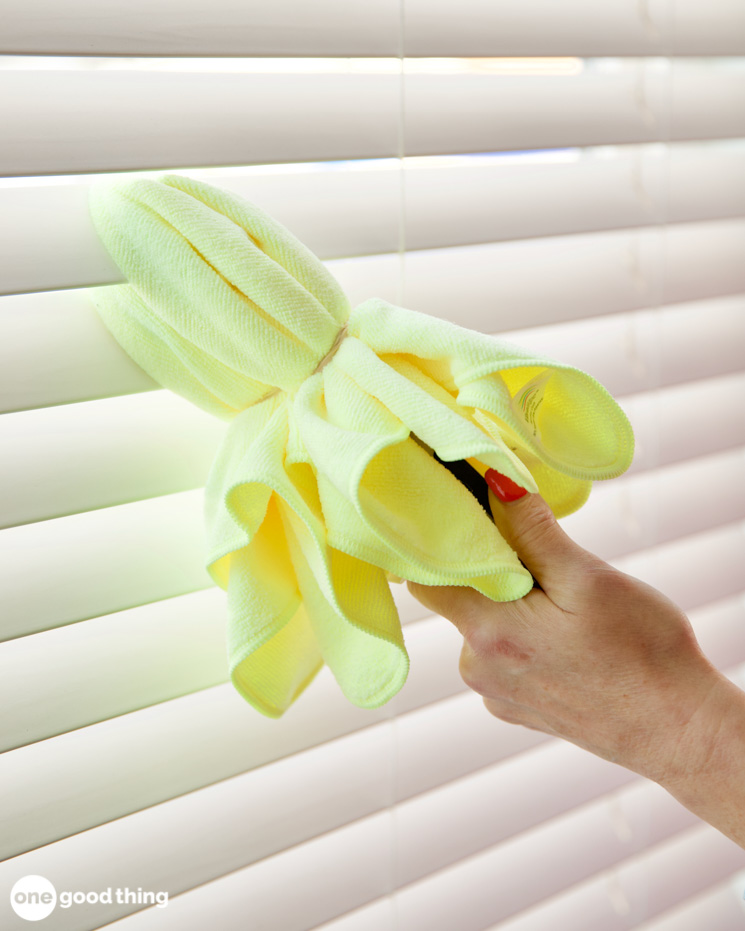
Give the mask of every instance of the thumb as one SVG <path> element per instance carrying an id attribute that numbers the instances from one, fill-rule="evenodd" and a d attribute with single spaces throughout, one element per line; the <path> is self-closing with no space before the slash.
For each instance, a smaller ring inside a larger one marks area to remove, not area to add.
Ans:
<path id="1" fill-rule="evenodd" d="M 545 592 L 556 591 L 567 588 L 578 570 L 595 557 L 570 538 L 558 522 L 551 509 L 540 494 L 530 494 L 510 479 L 493 469 L 488 469 L 484 477 L 489 487 L 489 502 L 496 527 Z"/>

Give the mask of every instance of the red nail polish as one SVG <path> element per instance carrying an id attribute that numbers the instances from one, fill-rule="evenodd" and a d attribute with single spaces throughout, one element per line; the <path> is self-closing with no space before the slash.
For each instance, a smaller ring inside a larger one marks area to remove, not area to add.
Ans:
<path id="1" fill-rule="evenodd" d="M 527 490 L 518 485 L 508 477 L 489 467 L 486 472 L 484 478 L 499 500 L 505 503 L 518 499 L 527 493 Z"/>

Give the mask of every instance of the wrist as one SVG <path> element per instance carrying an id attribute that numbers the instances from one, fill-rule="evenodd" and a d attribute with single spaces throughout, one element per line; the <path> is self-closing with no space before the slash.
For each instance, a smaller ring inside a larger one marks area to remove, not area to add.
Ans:
<path id="1" fill-rule="evenodd" d="M 626 744 L 628 752 L 619 761 L 628 768 L 672 791 L 673 787 L 681 789 L 705 767 L 708 754 L 716 741 L 715 735 L 722 723 L 722 700 L 720 694 L 727 679 L 697 650 L 693 657 L 689 655 L 686 662 L 676 662 L 673 671 L 657 672 L 654 677 L 654 686 L 644 696 L 646 726 L 640 728 L 637 740 L 628 740 Z"/>
<path id="2" fill-rule="evenodd" d="M 672 740 L 672 750 L 664 768 L 656 781 L 693 811 L 703 805 L 716 793 L 716 786 L 742 775 L 745 756 L 745 694 L 712 665 L 708 674 L 704 676 L 692 695 L 685 714 L 686 720 Z"/>
<path id="3" fill-rule="evenodd" d="M 687 763 L 660 784 L 683 805 L 745 849 L 745 780 L 742 775 L 745 764 L 745 693 L 720 673 L 720 679 L 709 695 L 704 712 L 698 718 L 687 740 L 689 751 L 682 754 L 679 760 L 688 759 Z M 696 751 L 689 750 L 697 744 Z"/>

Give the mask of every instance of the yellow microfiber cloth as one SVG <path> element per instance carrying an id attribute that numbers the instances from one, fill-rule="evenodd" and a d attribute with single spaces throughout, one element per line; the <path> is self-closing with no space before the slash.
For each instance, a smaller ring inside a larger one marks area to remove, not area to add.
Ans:
<path id="1" fill-rule="evenodd" d="M 229 423 L 205 487 L 206 567 L 214 581 L 227 592 L 227 654 L 232 685 L 265 716 L 280 717 L 327 663 L 345 696 L 358 707 L 375 708 L 392 698 L 405 682 L 410 664 L 389 583 L 409 579 L 420 583 L 470 586 L 495 601 L 515 601 L 531 590 L 534 581 L 476 499 L 427 448 L 444 462 L 465 460 L 482 474 L 491 467 L 544 498 L 558 518 L 576 511 L 587 501 L 593 480 L 616 478 L 630 466 L 635 441 L 629 421 L 607 390 L 589 374 L 500 339 L 373 297 L 353 307 L 325 265 L 284 227 L 251 202 L 219 188 L 178 174 L 92 185 L 89 205 L 96 231 L 128 283 L 90 289 L 92 300 L 105 325 L 135 362 L 160 384 Z"/>

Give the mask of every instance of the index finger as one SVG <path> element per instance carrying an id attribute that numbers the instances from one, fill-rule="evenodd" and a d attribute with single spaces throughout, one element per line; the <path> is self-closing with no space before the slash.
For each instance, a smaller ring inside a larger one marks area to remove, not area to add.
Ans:
<path id="1" fill-rule="evenodd" d="M 433 586 L 425 585 L 407 580 L 407 587 L 414 597 L 433 612 L 451 621 L 465 639 L 476 639 L 484 628 L 500 625 L 511 626 L 515 624 L 525 627 L 531 616 L 535 616 L 538 599 L 548 598 L 538 586 L 521 598 L 513 601 L 496 602 L 469 586 L 437 585 Z"/>

